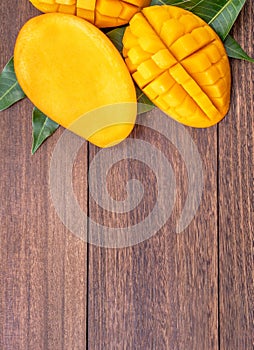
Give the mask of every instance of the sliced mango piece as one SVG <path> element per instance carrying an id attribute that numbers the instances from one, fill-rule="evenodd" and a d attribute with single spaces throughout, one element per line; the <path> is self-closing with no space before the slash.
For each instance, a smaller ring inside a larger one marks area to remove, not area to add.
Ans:
<path id="1" fill-rule="evenodd" d="M 28 21 L 21 30 L 17 39 L 14 52 L 14 66 L 18 81 L 28 98 L 44 113 L 56 122 L 69 129 L 100 147 L 107 147 L 118 143 L 128 136 L 134 125 L 137 111 L 135 87 L 127 68 L 118 51 L 107 37 L 93 25 L 75 16 L 57 13 L 52 13 L 35 17 Z M 49 40 L 49 32 L 53 34 Z"/>
<path id="2" fill-rule="evenodd" d="M 127 18 L 131 19 L 134 15 L 135 14 L 137 13 L 137 7 L 133 5 L 126 3 L 125 3 L 123 7 L 122 5 L 122 10 L 119 16 L 122 20 L 125 20 Z M 123 2 L 122 3 L 123 5 Z"/>
<path id="3" fill-rule="evenodd" d="M 68 5 L 72 6 L 70 5 L 74 5 L 76 4 L 76 0 L 56 0 L 53 2 L 59 3 L 57 4 Z"/>
<path id="4" fill-rule="evenodd" d="M 92 23 L 94 23 L 94 11 L 88 10 L 81 8 L 77 8 L 76 11 L 77 16 L 83 18 Z"/>
<path id="5" fill-rule="evenodd" d="M 152 56 L 153 61 L 156 63 L 159 68 L 166 69 L 172 66 L 177 63 L 177 61 L 173 55 L 171 54 L 169 50 L 165 48 L 165 49 L 159 51 Z"/>
<path id="6" fill-rule="evenodd" d="M 36 8 L 42 12 L 47 13 L 53 12 L 57 12 L 58 10 L 59 4 L 53 3 L 54 4 L 43 3 L 38 0 L 30 0 L 30 1 Z"/>
<path id="7" fill-rule="evenodd" d="M 137 36 L 133 35 L 133 34 L 130 29 L 130 27 L 127 27 L 125 31 L 127 31 L 128 35 L 125 35 L 123 38 L 123 44 L 126 49 L 130 49 L 136 46 L 138 46 L 138 40 Z"/>
<path id="8" fill-rule="evenodd" d="M 187 15 L 183 15 L 179 18 L 179 22 L 184 25 L 185 29 L 185 33 L 189 33 L 193 31 L 192 30 L 199 27 L 200 26 L 200 22 L 197 17 L 192 16 L 192 14 L 185 14 Z M 201 24 L 202 26 L 202 23 Z"/>
<path id="9" fill-rule="evenodd" d="M 140 46 L 143 50 L 148 52 L 151 53 L 156 53 L 161 50 L 165 48 L 164 44 L 160 41 L 156 35 L 148 35 L 150 36 L 145 36 L 139 37 L 138 41 Z"/>
<path id="10" fill-rule="evenodd" d="M 143 62 L 152 56 L 151 55 L 151 54 L 147 52 L 144 51 L 141 47 L 137 46 L 136 46 L 132 48 L 128 51 L 128 56 L 130 60 L 132 63 L 133 64 L 137 65 Z"/>
<path id="11" fill-rule="evenodd" d="M 74 5 L 66 5 L 60 4 L 62 5 L 59 5 L 58 11 L 62 13 L 75 15 L 76 13 L 76 6 Z"/>
<path id="12" fill-rule="evenodd" d="M 30 0 L 31 3 L 38 9 L 43 12 L 56 12 L 73 14 L 83 18 L 94 24 L 99 28 L 120 26 L 128 23 L 132 17 L 144 7 L 148 6 L 151 0 L 81 0 Z M 73 7 L 73 6 L 75 6 L 75 11 Z"/>
<path id="13" fill-rule="evenodd" d="M 160 32 L 160 36 L 166 45 L 168 47 L 172 45 L 176 40 L 182 37 L 185 33 L 185 29 L 184 25 L 174 18 L 173 18 L 166 21 L 162 24 L 162 27 Z"/>
<path id="14" fill-rule="evenodd" d="M 138 13 L 131 19 L 130 24 L 130 29 L 133 35 L 137 36 L 138 37 L 142 37 L 143 35 L 147 36 L 152 35 L 154 35 L 154 31 L 152 27 L 151 29 L 149 22 L 147 22 L 147 21 L 142 14 L 143 13 Z"/>
<path id="15" fill-rule="evenodd" d="M 143 62 L 138 66 L 137 70 L 142 76 L 145 80 L 152 79 L 153 79 L 159 75 L 162 71 L 163 70 L 159 68 L 152 59 L 150 59 L 148 60 Z"/>
<path id="16" fill-rule="evenodd" d="M 208 69 L 212 66 L 212 64 L 209 59 L 207 55 L 203 52 L 202 51 L 198 51 L 185 59 L 182 62 L 182 64 L 189 72 L 194 73 L 206 71 Z"/>
<path id="17" fill-rule="evenodd" d="M 165 21 L 169 20 L 170 17 L 169 16 L 168 9 L 164 6 L 154 6 L 153 9 L 153 11 L 151 12 L 148 7 L 143 9 L 143 11 L 142 12 L 147 21 L 154 30 L 160 35 L 163 24 Z M 132 20 L 134 21 L 134 17 Z M 137 18 L 136 15 L 135 18 Z"/>
<path id="18" fill-rule="evenodd" d="M 94 11 L 96 3 L 96 0 L 77 0 L 76 4 L 77 8 L 83 9 L 86 10 Z"/>
<path id="19" fill-rule="evenodd" d="M 137 65 L 135 65 L 131 62 L 129 58 L 127 58 L 126 61 L 125 61 L 130 72 L 133 73 L 137 70 Z"/>
<path id="20" fill-rule="evenodd" d="M 51 4 L 51 5 L 55 4 L 55 0 L 45 0 L 44 3 L 47 4 Z"/>
<path id="21" fill-rule="evenodd" d="M 132 18 L 123 38 L 124 56 L 133 78 L 146 95 L 160 108 L 173 118 L 187 125 L 197 127 L 208 127 L 217 123 L 224 117 L 229 108 L 231 79 L 229 62 L 223 45 L 217 34 L 201 19 L 190 12 L 174 6 L 164 5 L 166 6 L 154 6 L 145 8 Z"/>
<path id="22" fill-rule="evenodd" d="M 187 95 L 185 90 L 179 85 L 176 82 L 171 89 L 165 94 L 163 98 L 165 102 L 167 102 L 169 106 L 174 108 L 180 105 L 184 100 Z"/>
<path id="23" fill-rule="evenodd" d="M 115 17 L 115 18 L 119 17 L 120 14 L 122 10 L 122 4 L 120 1 L 110 0 L 107 1 L 103 0 L 97 0 L 96 3 L 96 12 L 100 13 L 100 15 L 104 15 L 108 17 Z"/>
<path id="24" fill-rule="evenodd" d="M 157 96 L 165 93 L 175 84 L 175 80 L 173 79 L 172 78 L 168 71 L 166 71 L 158 77 L 154 79 L 151 83 L 144 88 L 144 91 L 147 91 L 149 96 L 148 97 L 152 99 L 154 99 L 155 98 L 151 96 L 153 95 Z"/>

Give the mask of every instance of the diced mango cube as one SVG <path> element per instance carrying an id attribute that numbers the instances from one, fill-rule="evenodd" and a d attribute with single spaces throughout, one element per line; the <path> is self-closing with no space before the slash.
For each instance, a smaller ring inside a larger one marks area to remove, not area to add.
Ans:
<path id="1" fill-rule="evenodd" d="M 137 65 L 143 62 L 149 58 L 150 58 L 151 54 L 148 53 L 143 50 L 138 46 L 131 48 L 128 52 L 128 56 L 130 60 L 133 64 Z"/>
<path id="2" fill-rule="evenodd" d="M 179 18 L 179 22 L 184 25 L 185 31 L 185 33 L 189 33 L 194 29 L 199 27 L 200 26 L 200 22 L 197 17 L 195 17 L 191 14 L 187 14 L 185 15 L 184 15 Z"/>
<path id="3" fill-rule="evenodd" d="M 77 5 L 77 8 L 93 11 L 95 8 L 96 0 L 77 0 L 76 7 Z"/>
<path id="4" fill-rule="evenodd" d="M 134 65 L 128 57 L 127 57 L 125 61 L 130 72 L 133 73 L 137 70 L 137 65 Z"/>
<path id="5" fill-rule="evenodd" d="M 99 13 L 100 15 L 104 15 L 108 17 L 115 17 L 119 17 L 122 10 L 122 3 L 118 1 L 110 0 L 104 1 L 106 0 L 97 0 L 96 3 L 96 14 Z M 110 13 L 110 16 L 109 15 Z"/>
<path id="6" fill-rule="evenodd" d="M 130 27 L 127 27 L 125 31 L 125 34 L 123 38 L 123 44 L 126 49 L 129 49 L 135 46 L 138 46 L 138 39 L 131 31 Z"/>
<path id="7" fill-rule="evenodd" d="M 149 86 L 155 91 L 157 95 L 166 93 L 175 83 L 175 81 L 170 75 L 167 71 L 165 72 L 153 80 L 148 86 Z"/>
<path id="8" fill-rule="evenodd" d="M 169 19 L 169 17 L 167 9 L 163 6 L 154 6 L 152 13 L 149 9 L 149 7 L 143 9 L 142 12 L 147 20 L 150 24 L 153 29 L 157 32 L 157 34 L 161 32 L 161 29 L 164 22 Z"/>
<path id="9" fill-rule="evenodd" d="M 143 7 L 144 5 L 144 1 L 142 0 L 125 0 L 126 3 L 133 5 L 137 7 Z"/>
<path id="10" fill-rule="evenodd" d="M 145 33 L 146 36 L 155 34 L 154 33 L 154 31 L 149 24 L 145 18 L 142 13 L 138 12 L 130 21 L 130 25 L 132 33 L 138 37 L 142 37 Z"/>
<path id="11" fill-rule="evenodd" d="M 181 86 L 176 83 L 175 83 L 171 89 L 165 94 L 163 96 L 164 99 L 169 105 L 170 106 L 174 108 L 180 105 L 184 100 L 187 95 L 185 91 Z"/>
<path id="12" fill-rule="evenodd" d="M 223 96 L 228 87 L 226 82 L 224 78 L 220 78 L 216 84 L 208 85 L 206 85 L 202 87 L 205 92 L 211 97 L 215 97 L 218 98 Z"/>
<path id="13" fill-rule="evenodd" d="M 146 79 L 143 77 L 139 71 L 135 71 L 137 72 L 134 72 L 132 76 L 133 76 L 133 78 L 138 85 L 141 89 L 148 84 L 153 80 L 152 78 Z"/>
<path id="14" fill-rule="evenodd" d="M 62 13 L 71 14 L 73 15 L 76 14 L 76 5 L 59 5 L 58 11 Z"/>
<path id="15" fill-rule="evenodd" d="M 76 0 L 55 0 L 56 3 L 64 5 L 75 5 L 76 4 Z"/>
<path id="16" fill-rule="evenodd" d="M 202 51 L 199 52 L 205 53 L 208 58 L 208 59 L 211 63 L 212 64 L 218 62 L 221 58 L 221 50 L 218 48 L 217 43 L 218 42 L 212 42 L 211 44 L 200 50 Z"/>
<path id="17" fill-rule="evenodd" d="M 182 65 L 178 63 L 169 69 L 170 74 L 179 84 L 184 85 L 190 78 L 190 76 L 182 66 Z"/>
<path id="18" fill-rule="evenodd" d="M 164 43 L 169 47 L 178 39 L 182 37 L 185 33 L 185 28 L 183 24 L 181 23 L 176 19 L 172 18 L 164 22 L 161 29 L 160 35 Z"/>
<path id="19" fill-rule="evenodd" d="M 97 11 L 94 12 L 96 12 L 95 17 L 95 25 L 97 26 L 104 27 L 108 27 L 112 24 L 114 23 L 114 26 L 117 26 L 117 18 L 108 16 L 101 14 Z"/>
<path id="20" fill-rule="evenodd" d="M 158 95 L 154 90 L 151 85 L 152 84 L 149 84 L 143 88 L 143 90 L 146 95 L 147 96 L 148 96 L 150 100 L 154 100 Z"/>
<path id="21" fill-rule="evenodd" d="M 94 23 L 94 11 L 87 10 L 79 8 L 77 8 L 76 11 L 77 16 L 83 18 L 84 18 L 89 21 L 89 22 Z"/>
<path id="22" fill-rule="evenodd" d="M 160 109 L 164 111 L 168 110 L 169 106 L 167 102 L 165 101 L 164 96 L 165 95 L 161 95 L 157 97 L 154 101 L 154 102 Z"/>
<path id="23" fill-rule="evenodd" d="M 212 40 L 213 42 L 214 36 L 211 35 L 209 30 L 207 30 L 208 26 L 203 26 L 205 27 L 201 27 L 194 29 L 191 33 L 191 34 L 195 40 L 198 44 L 199 45 L 199 49 L 204 46 L 208 45 Z"/>
<path id="24" fill-rule="evenodd" d="M 168 12 L 168 14 L 170 18 L 174 18 L 179 20 L 183 15 L 184 14 L 185 14 L 181 8 L 176 6 L 165 6 L 167 5 L 164 6 Z"/>
<path id="25" fill-rule="evenodd" d="M 169 50 L 165 49 L 158 51 L 157 53 L 152 56 L 153 61 L 157 64 L 157 66 L 163 69 L 167 69 L 177 63 L 177 62 L 175 58 L 170 52 Z"/>
<path id="26" fill-rule="evenodd" d="M 197 108 L 198 108 L 194 100 L 188 95 L 187 95 L 184 100 L 175 110 L 177 113 L 184 117 L 188 117 L 196 113 Z"/>
<path id="27" fill-rule="evenodd" d="M 120 14 L 119 17 L 126 20 L 127 21 L 130 19 L 128 18 L 132 18 L 137 11 L 137 7 L 127 3 L 124 3 L 124 6 L 122 6 L 122 9 Z"/>
<path id="28" fill-rule="evenodd" d="M 141 63 L 138 67 L 137 70 L 144 78 L 145 79 L 149 79 L 154 78 L 159 75 L 162 71 L 155 63 L 152 59 L 150 59 L 146 61 Z"/>
<path id="29" fill-rule="evenodd" d="M 197 81 L 200 86 L 206 85 L 210 85 L 214 84 L 222 77 L 221 73 L 216 66 L 213 65 L 205 71 L 203 72 L 192 73 L 193 78 Z"/>
<path id="30" fill-rule="evenodd" d="M 45 4 L 49 4 L 54 5 L 55 3 L 55 1 L 53 0 L 43 0 L 44 5 Z"/>
<path id="31" fill-rule="evenodd" d="M 140 46 L 143 50 L 153 54 L 165 48 L 165 46 L 159 38 L 154 34 L 155 35 L 143 36 L 138 39 L 138 41 Z"/>
<path id="32" fill-rule="evenodd" d="M 128 67 L 138 85 L 156 105 L 175 119 L 187 125 L 198 127 L 207 127 L 215 124 L 223 118 L 228 110 L 230 98 L 230 86 L 231 82 L 229 62 L 223 45 L 217 34 L 200 18 L 187 11 L 175 6 L 164 5 L 145 8 L 131 20 L 129 29 L 126 30 L 123 41 L 125 58 Z"/>
<path id="33" fill-rule="evenodd" d="M 202 72 L 206 70 L 211 67 L 212 64 L 211 63 L 207 56 L 204 52 L 199 52 L 199 51 L 191 55 L 185 59 L 181 62 L 184 67 L 189 71 L 187 72 L 193 73 Z"/>

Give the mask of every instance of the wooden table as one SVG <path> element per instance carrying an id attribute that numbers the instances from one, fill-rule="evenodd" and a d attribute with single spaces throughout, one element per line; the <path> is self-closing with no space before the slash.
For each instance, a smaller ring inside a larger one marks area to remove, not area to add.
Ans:
<path id="1" fill-rule="evenodd" d="M 233 91 L 230 111 L 227 117 L 217 126 L 204 130 L 187 129 L 198 149 L 203 162 L 204 178 L 204 191 L 200 207 L 189 227 L 181 234 L 175 234 L 175 224 L 180 215 L 186 195 L 186 184 L 185 168 L 178 153 L 166 139 L 150 130 L 140 126 L 135 128 L 132 137 L 145 139 L 163 151 L 172 165 L 176 178 L 177 187 L 185 190 L 177 192 L 176 204 L 170 219 L 152 238 L 132 247 L 117 249 L 102 248 L 88 244 L 74 235 L 63 225 L 54 208 L 49 194 L 49 167 L 53 150 L 64 129 L 59 130 L 32 157 L 30 152 L 32 139 L 31 120 L 32 105 L 26 99 L 0 115 L 1 144 L 1 308 L 0 319 L 1 329 L 0 348 L 4 350 L 71 349 L 109 349 L 250 350 L 254 347 L 253 224 L 253 90 L 253 64 L 232 60 Z M 85 143 L 79 153 L 74 165 L 74 188 L 81 206 L 91 214 L 93 219 L 105 225 L 128 226 L 133 221 L 130 215 L 110 215 L 96 206 L 93 200 L 87 196 L 87 174 L 88 164 L 99 149 Z M 27 19 L 39 13 L 25 0 L 2 0 L 0 4 L 0 51 L 1 69 L 11 56 L 18 31 Z M 126 181 L 132 177 L 138 178 L 144 185 L 146 193 L 146 209 L 154 203 L 154 188 L 156 179 L 149 169 L 139 162 L 122 161 L 112 169 L 108 180 L 110 193 L 114 199 L 124 199 Z M 254 2 L 248 0 L 233 30 L 233 35 L 253 57 Z M 137 220 L 144 209 L 140 208 L 136 212 Z"/>

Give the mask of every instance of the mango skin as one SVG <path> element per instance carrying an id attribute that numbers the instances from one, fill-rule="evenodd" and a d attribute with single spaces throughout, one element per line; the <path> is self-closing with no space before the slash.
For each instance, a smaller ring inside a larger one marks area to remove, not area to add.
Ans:
<path id="1" fill-rule="evenodd" d="M 17 39 L 14 52 L 14 66 L 18 81 L 25 93 L 35 106 L 51 119 L 100 147 L 108 147 L 120 142 L 128 136 L 134 126 L 137 111 L 135 87 L 125 64 L 119 53 L 107 37 L 97 28 L 88 22 L 75 16 L 55 13 L 35 17 L 28 21 L 21 30 Z"/>
<path id="2" fill-rule="evenodd" d="M 123 39 L 123 53 L 127 65 L 135 81 L 142 90 L 153 102 L 157 106 L 174 119 L 188 126 L 203 128 L 211 126 L 219 122 L 228 112 L 230 101 L 231 78 L 229 61 L 223 44 L 217 34 L 201 19 L 190 12 L 174 6 L 165 5 L 145 8 L 131 19 L 130 23 L 125 32 Z"/>
<path id="3" fill-rule="evenodd" d="M 119 0 L 29 0 L 36 8 L 45 13 L 57 12 L 76 15 L 87 20 L 99 28 L 120 26 L 128 23 L 135 13 L 139 12 L 144 7 L 149 6 L 151 0 L 129 0 L 125 1 Z"/>

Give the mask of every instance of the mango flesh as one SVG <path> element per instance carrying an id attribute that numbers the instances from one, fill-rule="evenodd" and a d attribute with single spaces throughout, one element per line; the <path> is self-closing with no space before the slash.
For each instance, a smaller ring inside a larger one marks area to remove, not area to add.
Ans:
<path id="1" fill-rule="evenodd" d="M 144 7 L 149 6 L 151 0 L 82 0 L 29 0 L 39 10 L 46 13 L 57 12 L 76 15 L 87 20 L 100 28 L 107 27 L 113 27 L 123 25 L 129 22 L 133 15 L 139 11 Z"/>
<path id="2" fill-rule="evenodd" d="M 98 29 L 88 22 L 75 16 L 55 13 L 35 17 L 28 21 L 21 30 L 17 39 L 14 52 L 14 66 L 18 81 L 25 93 L 35 106 L 50 118 L 61 125 L 71 130 L 100 147 L 107 147 L 120 142 L 128 136 L 134 125 L 137 111 L 135 87 L 127 68 L 119 53 L 107 37 Z"/>
<path id="3" fill-rule="evenodd" d="M 174 6 L 154 6 L 146 8 L 132 18 L 123 38 L 123 52 L 127 66 L 137 84 L 152 101 L 157 106 L 174 119 L 186 125 L 196 127 L 208 127 L 217 123 L 225 116 L 229 108 L 231 80 L 229 61 L 224 47 L 219 37 L 204 21 L 190 12 Z"/>

